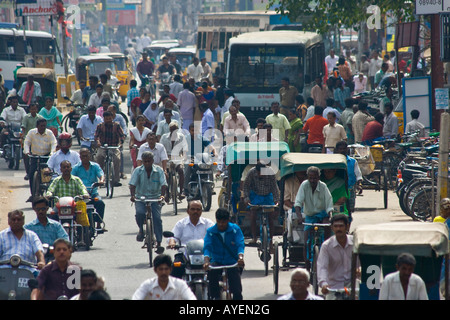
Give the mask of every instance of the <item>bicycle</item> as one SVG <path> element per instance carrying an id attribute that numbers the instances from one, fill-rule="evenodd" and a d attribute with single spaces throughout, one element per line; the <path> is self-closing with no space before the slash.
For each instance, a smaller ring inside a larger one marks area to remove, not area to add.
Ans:
<path id="1" fill-rule="evenodd" d="M 334 300 L 351 300 L 351 293 L 349 288 L 344 287 L 343 289 L 334 289 L 328 288 L 326 289 L 330 292 L 326 294 L 334 294 Z"/>
<path id="2" fill-rule="evenodd" d="M 274 211 L 274 209 L 278 207 L 275 205 L 257 205 L 249 204 L 249 207 L 253 207 L 256 208 L 256 211 L 260 218 L 260 237 L 261 243 L 258 249 L 258 253 L 260 258 L 264 264 L 265 276 L 269 275 L 268 274 L 269 266 L 269 261 L 271 258 L 270 251 L 270 242 L 271 238 L 269 224 L 269 213 Z"/>
<path id="3" fill-rule="evenodd" d="M 219 283 L 219 287 L 221 292 L 220 296 L 226 298 L 220 300 L 232 300 L 232 292 L 231 294 L 228 278 L 227 268 L 228 269 L 234 268 L 238 266 L 238 263 L 236 263 L 232 265 L 219 265 L 217 266 L 209 265 L 209 269 L 215 270 L 220 269 L 222 269 L 222 279 Z"/>
<path id="4" fill-rule="evenodd" d="M 330 223 L 309 223 L 303 222 L 303 226 L 311 226 L 312 234 L 310 233 L 308 237 L 306 246 L 307 250 L 307 258 L 310 263 L 310 267 L 311 283 L 313 287 L 314 292 L 317 296 L 318 292 L 318 283 L 317 266 L 317 262 L 321 245 L 326 240 L 324 237 L 324 230 L 323 228 L 332 226 Z"/>
<path id="5" fill-rule="evenodd" d="M 178 185 L 177 166 L 182 162 L 171 160 L 169 160 L 168 167 L 168 187 L 169 197 L 172 201 L 173 206 L 174 214 L 177 215 L 178 195 L 179 194 L 178 189 Z"/>
<path id="6" fill-rule="evenodd" d="M 31 190 L 31 194 L 33 198 L 40 196 L 43 196 L 50 183 L 51 177 L 51 173 L 46 173 L 43 169 L 48 167 L 47 162 L 50 156 L 45 156 L 35 155 L 29 154 L 27 157 L 37 159 L 36 170 L 33 174 L 33 181 Z"/>
<path id="7" fill-rule="evenodd" d="M 118 146 L 109 146 L 106 144 L 102 146 L 100 146 L 101 149 L 105 149 L 106 151 L 106 156 L 104 168 L 105 177 L 106 197 L 113 198 L 115 180 L 116 180 L 114 169 L 113 158 L 110 154 L 110 150 L 115 150 L 121 148 Z"/>
<path id="8" fill-rule="evenodd" d="M 136 201 L 145 203 L 146 207 L 146 215 L 145 224 L 144 237 L 145 235 L 144 241 L 144 245 L 141 247 L 147 249 L 149 257 L 149 265 L 152 269 L 153 265 L 153 248 L 156 248 L 156 244 L 157 244 L 154 231 L 154 226 L 152 213 L 152 209 L 151 207 L 152 203 L 157 203 L 163 207 L 164 204 L 161 198 L 155 199 L 150 199 L 143 197 L 134 199 Z M 165 249 L 162 247 L 157 248 L 157 253 L 163 253 L 159 251 Z"/>

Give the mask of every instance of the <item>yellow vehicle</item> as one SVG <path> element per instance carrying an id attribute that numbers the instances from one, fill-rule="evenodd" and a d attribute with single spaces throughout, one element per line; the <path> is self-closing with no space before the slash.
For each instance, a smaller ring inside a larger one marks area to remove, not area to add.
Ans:
<path id="1" fill-rule="evenodd" d="M 116 70 L 115 63 L 113 58 L 104 54 L 97 54 L 93 55 L 79 56 L 76 60 L 76 77 L 77 81 L 84 80 L 89 81 L 89 76 L 94 75 L 98 77 L 101 74 L 105 73 L 105 69 L 111 69 L 113 74 L 116 75 Z"/>
<path id="2" fill-rule="evenodd" d="M 116 71 L 115 76 L 121 84 L 118 90 L 118 94 L 122 99 L 122 101 L 125 101 L 127 93 L 130 88 L 130 81 L 134 79 L 131 66 L 128 60 L 127 56 L 121 53 L 104 53 L 101 55 L 106 55 L 113 58 L 114 60 Z"/>
<path id="3" fill-rule="evenodd" d="M 398 126 L 399 134 L 402 135 L 404 134 L 404 129 L 405 125 L 404 123 L 403 104 L 403 99 L 401 98 L 398 102 L 398 103 L 394 108 L 393 112 L 396 117 L 397 117 L 398 121 Z"/>

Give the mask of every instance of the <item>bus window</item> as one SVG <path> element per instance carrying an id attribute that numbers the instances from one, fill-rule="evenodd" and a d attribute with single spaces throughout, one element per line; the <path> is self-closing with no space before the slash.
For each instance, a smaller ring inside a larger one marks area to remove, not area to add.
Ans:
<path id="1" fill-rule="evenodd" d="M 220 32 L 219 35 L 219 49 L 223 49 L 225 48 L 226 38 L 225 40 L 226 35 L 225 32 Z"/>
<path id="2" fill-rule="evenodd" d="M 203 49 L 202 44 L 202 34 L 204 33 L 200 32 L 198 33 L 197 42 L 197 48 L 199 49 Z"/>
<path id="3" fill-rule="evenodd" d="M 213 35 L 211 46 L 212 51 L 213 50 L 217 50 L 219 47 L 219 34 L 218 32 L 214 32 Z"/>

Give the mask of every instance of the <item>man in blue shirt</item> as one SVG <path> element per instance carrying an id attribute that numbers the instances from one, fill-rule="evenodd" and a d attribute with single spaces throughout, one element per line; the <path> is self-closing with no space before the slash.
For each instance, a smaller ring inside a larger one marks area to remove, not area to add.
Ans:
<path id="1" fill-rule="evenodd" d="M 201 131 L 202 136 L 206 138 L 205 139 L 209 141 L 213 141 L 214 135 L 215 122 L 214 115 L 210 108 L 209 107 L 208 103 L 201 103 L 199 106 L 200 111 L 202 112 Z"/>
<path id="2" fill-rule="evenodd" d="M 77 125 L 78 134 L 80 138 L 81 142 L 81 147 L 86 147 L 90 149 L 91 147 L 91 141 L 89 140 L 94 140 L 95 131 L 98 125 L 103 122 L 103 118 L 95 113 L 97 109 L 94 105 L 87 108 L 87 114 L 82 116 L 81 117 Z"/>
<path id="3" fill-rule="evenodd" d="M 131 194 L 130 201 L 135 202 L 136 213 L 135 217 L 139 230 L 136 240 L 140 242 L 143 241 L 144 237 L 143 227 L 146 219 L 146 203 L 135 200 L 138 198 L 144 197 L 148 199 L 158 199 L 163 200 L 167 189 L 167 184 L 165 175 L 163 169 L 159 166 L 153 165 L 154 159 L 153 152 L 147 151 L 142 154 L 142 159 L 143 165 L 136 168 L 133 172 L 129 183 L 130 193 Z M 161 206 L 159 202 L 153 202 L 151 205 L 155 235 L 157 244 L 157 249 L 156 253 L 162 253 L 165 249 L 161 247 L 162 237 L 162 231 Z"/>
<path id="4" fill-rule="evenodd" d="M 32 207 L 36 213 L 37 219 L 34 220 L 26 224 L 24 228 L 35 232 L 43 244 L 53 245 L 55 240 L 61 238 L 69 240 L 69 236 L 61 224 L 57 221 L 52 219 L 48 219 L 47 214 L 49 208 L 49 204 L 48 200 L 44 197 L 38 197 L 33 200 Z"/>
<path id="5" fill-rule="evenodd" d="M 98 193 L 98 188 L 91 188 L 92 185 L 97 182 L 103 185 L 104 181 L 104 173 L 100 166 L 96 162 L 90 161 L 91 155 L 89 149 L 82 147 L 79 152 L 81 161 L 76 165 L 72 169 L 72 175 L 77 176 L 80 178 L 90 194 L 91 200 L 93 205 L 97 212 L 100 217 L 94 216 L 94 220 L 96 224 L 97 233 L 102 233 L 106 230 L 102 227 L 102 223 L 104 218 L 105 207 L 105 203 L 101 199 Z"/>
<path id="6" fill-rule="evenodd" d="M 219 208 L 216 212 L 216 224 L 208 229 L 204 241 L 204 267 L 207 271 L 210 265 L 217 265 L 224 266 L 231 265 L 238 263 L 237 267 L 227 269 L 228 273 L 228 278 L 230 286 L 230 290 L 233 296 L 233 300 L 242 300 L 242 286 L 240 274 L 244 263 L 243 259 L 245 246 L 243 233 L 239 226 L 229 222 L 230 218 L 230 214 L 225 208 Z M 208 273 L 210 299 L 220 299 L 219 279 L 221 279 L 222 269 L 211 269 Z"/>

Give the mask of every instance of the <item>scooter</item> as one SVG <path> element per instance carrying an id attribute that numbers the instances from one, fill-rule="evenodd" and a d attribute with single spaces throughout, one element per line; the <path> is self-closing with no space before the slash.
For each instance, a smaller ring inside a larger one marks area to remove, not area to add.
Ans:
<path id="1" fill-rule="evenodd" d="M 18 170 L 20 166 L 20 162 L 22 158 L 22 152 L 21 139 L 22 133 L 20 124 L 14 123 L 10 123 L 7 128 L 3 133 L 6 137 L 6 141 L 3 146 L 3 150 L 1 156 L 5 159 L 8 164 L 8 168 Z"/>
<path id="2" fill-rule="evenodd" d="M 189 180 L 188 187 L 188 196 L 187 194 L 189 200 L 201 200 L 203 209 L 205 211 L 209 211 L 211 207 L 212 203 L 212 198 L 214 186 L 213 175 L 214 170 L 217 165 L 216 161 L 211 163 L 209 155 L 210 154 L 205 153 L 201 154 L 197 154 L 195 158 L 191 159 L 191 163 L 189 165 L 191 168 L 191 172 L 190 177 L 184 177 Z"/>
<path id="3" fill-rule="evenodd" d="M 197 298 L 197 300 L 208 300 L 208 287 L 207 272 L 203 269 L 204 259 L 203 251 L 204 243 L 203 239 L 192 240 L 187 243 L 186 246 L 181 245 L 177 245 L 173 248 L 179 252 L 174 255 L 179 258 L 174 263 L 173 268 L 180 268 L 184 267 L 185 271 L 183 275 L 183 278 Z M 174 238 L 174 233 L 166 231 L 162 234 L 167 238 Z M 175 238 L 175 239 L 180 243 L 179 239 Z"/>
<path id="4" fill-rule="evenodd" d="M 14 253 L 9 260 L 0 261 L 0 265 L 7 265 L 11 267 L 7 268 L 0 268 L 0 300 L 30 300 L 31 292 L 31 288 L 29 286 L 29 281 L 36 279 L 31 270 L 24 268 L 18 268 L 21 266 L 27 266 L 33 268 L 37 268 L 36 264 L 24 260 L 18 255 Z"/>

